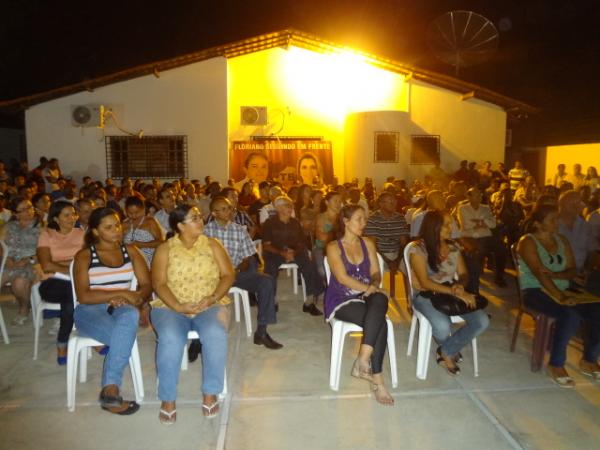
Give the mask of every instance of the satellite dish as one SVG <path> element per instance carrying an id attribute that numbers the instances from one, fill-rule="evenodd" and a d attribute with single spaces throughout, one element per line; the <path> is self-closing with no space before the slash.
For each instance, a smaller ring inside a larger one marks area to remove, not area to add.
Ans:
<path id="1" fill-rule="evenodd" d="M 461 67 L 472 66 L 486 61 L 497 49 L 499 42 L 499 33 L 492 22 L 480 14 L 470 11 L 457 10 L 448 12 L 436 18 L 429 26 L 427 32 L 428 45 L 437 58 L 455 67 L 455 75 L 459 75 Z"/>

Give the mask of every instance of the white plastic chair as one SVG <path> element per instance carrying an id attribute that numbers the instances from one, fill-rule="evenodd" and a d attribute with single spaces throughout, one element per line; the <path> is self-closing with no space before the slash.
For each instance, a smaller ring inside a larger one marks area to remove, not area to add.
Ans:
<path id="1" fill-rule="evenodd" d="M 252 328 L 251 309 L 249 299 L 249 292 L 243 289 L 235 287 L 231 287 L 228 292 L 228 294 L 233 296 L 234 308 L 234 316 L 236 322 L 240 322 L 240 302 L 241 302 L 244 314 L 245 319 L 246 331 L 247 337 L 250 337 L 252 333 Z"/>
<path id="2" fill-rule="evenodd" d="M 295 263 L 284 263 L 279 266 L 278 270 L 286 270 L 288 277 L 292 274 L 292 286 L 294 295 L 298 295 L 298 280 L 299 266 Z M 253 241 L 261 258 L 262 258 L 262 240 L 258 239 Z M 300 275 L 301 279 L 300 279 L 302 288 L 303 300 L 306 303 L 306 288 L 305 281 L 302 275 Z"/>
<path id="3" fill-rule="evenodd" d="M 0 261 L 0 289 L 1 287 L 1 282 L 5 265 L 8 255 L 8 248 L 6 244 L 0 239 L 0 246 L 2 253 L 2 257 Z M 10 342 L 8 335 L 6 325 L 3 316 L 1 306 L 0 309 L 0 330 L 5 344 L 9 344 Z"/>
<path id="4" fill-rule="evenodd" d="M 39 342 L 39 334 L 43 324 L 43 310 L 60 311 L 61 305 L 58 303 L 47 302 L 42 299 L 39 290 L 40 283 L 38 282 L 31 287 L 30 300 L 32 313 L 34 333 L 34 342 L 33 359 L 37 361 Z"/>
<path id="5" fill-rule="evenodd" d="M 411 356 L 417 325 L 419 326 L 419 331 L 416 376 L 420 379 L 425 380 L 427 376 L 428 367 L 431 348 L 432 330 L 431 324 L 423 314 L 413 307 L 413 316 L 411 322 L 407 352 L 407 356 Z M 406 266 L 408 283 L 408 290 L 411 301 L 414 297 L 413 282 L 413 274 L 410 263 L 410 250 L 418 243 L 414 241 L 406 245 L 404 251 L 404 261 Z M 478 377 L 479 373 L 478 368 L 478 362 L 477 341 L 475 337 L 472 341 L 474 376 Z M 465 321 L 459 316 L 450 316 L 451 323 L 462 323 Z"/>
<path id="6" fill-rule="evenodd" d="M 182 359 L 181 370 L 186 372 L 188 369 L 187 343 L 186 342 Z M 228 392 L 227 381 L 227 373 L 225 368 L 224 385 L 223 390 L 219 396 L 221 399 L 226 396 Z M 192 330 L 188 332 L 188 341 L 190 340 L 199 339 L 199 336 L 197 332 Z"/>
<path id="7" fill-rule="evenodd" d="M 291 273 L 292 277 L 293 291 L 294 295 L 298 295 L 298 284 L 299 266 L 295 263 L 284 263 L 279 266 L 279 270 L 286 270 Z M 306 288 L 305 281 L 302 275 L 300 273 L 300 278 L 302 289 L 303 301 L 306 302 Z"/>
<path id="8" fill-rule="evenodd" d="M 332 329 L 331 356 L 330 363 L 330 379 L 329 384 L 331 389 L 335 391 L 339 390 L 340 377 L 342 360 L 343 348 L 345 337 L 348 333 L 357 332 L 362 333 L 363 328 L 355 324 L 332 318 L 329 322 Z M 391 373 L 392 388 L 398 387 L 397 366 L 394 329 L 391 320 L 386 315 L 387 331 L 387 342 Z M 328 262 L 327 257 L 324 257 L 324 264 L 327 282 L 329 283 L 331 272 Z M 383 278 L 383 258 L 378 254 L 378 258 L 380 273 Z"/>
<path id="9" fill-rule="evenodd" d="M 74 327 L 71 333 L 68 344 L 67 367 L 67 404 L 69 411 L 73 412 L 75 408 L 76 383 L 78 363 L 79 363 L 79 371 L 80 383 L 87 382 L 87 361 L 91 356 L 91 347 L 106 345 L 92 338 L 78 335 L 77 331 Z M 144 398 L 144 389 L 142 371 L 138 346 L 136 338 L 133 345 L 129 361 L 136 402 L 141 403 Z M 72 284 L 74 307 L 78 305 L 74 284 L 74 281 Z M 134 276 L 131 286 L 131 290 L 137 289 L 137 280 Z M 73 262 L 70 263 L 70 274 L 72 280 L 73 278 Z"/>

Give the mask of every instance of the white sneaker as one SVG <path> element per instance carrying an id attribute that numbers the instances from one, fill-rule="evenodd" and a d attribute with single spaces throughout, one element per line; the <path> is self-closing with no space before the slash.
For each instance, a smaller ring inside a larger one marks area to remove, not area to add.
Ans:
<path id="1" fill-rule="evenodd" d="M 60 319 L 58 318 L 54 318 L 53 321 L 52 325 L 49 330 L 48 333 L 49 335 L 53 336 L 57 335 L 60 327 Z"/>

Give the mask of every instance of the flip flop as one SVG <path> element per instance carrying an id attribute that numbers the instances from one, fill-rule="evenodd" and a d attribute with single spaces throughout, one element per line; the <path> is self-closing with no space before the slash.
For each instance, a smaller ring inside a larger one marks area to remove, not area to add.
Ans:
<path id="1" fill-rule="evenodd" d="M 204 415 L 207 419 L 211 419 L 217 416 L 219 412 L 219 403 L 220 402 L 216 401 L 211 405 L 202 404 Z"/>
<path id="2" fill-rule="evenodd" d="M 177 411 L 176 409 L 170 412 L 160 409 L 159 412 L 159 420 L 161 424 L 169 426 L 175 423 L 176 419 L 175 415 Z"/>

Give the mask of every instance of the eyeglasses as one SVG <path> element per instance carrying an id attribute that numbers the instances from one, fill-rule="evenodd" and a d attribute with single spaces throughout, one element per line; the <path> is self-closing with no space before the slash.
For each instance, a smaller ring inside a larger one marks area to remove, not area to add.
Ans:
<path id="1" fill-rule="evenodd" d="M 23 208 L 17 209 L 16 208 L 16 212 L 19 213 L 25 212 L 29 211 L 33 209 L 33 207 L 34 206 L 30 205 Z"/>

